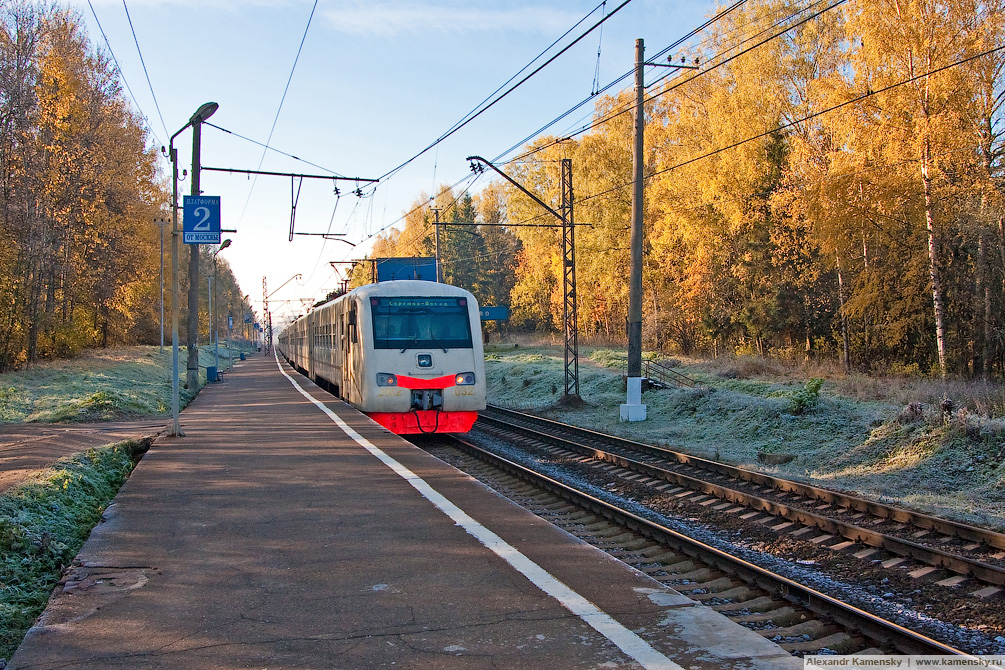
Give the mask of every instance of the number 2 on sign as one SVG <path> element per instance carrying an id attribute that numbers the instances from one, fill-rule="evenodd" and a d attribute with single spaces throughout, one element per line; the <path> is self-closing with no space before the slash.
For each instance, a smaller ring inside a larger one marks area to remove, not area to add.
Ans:
<path id="1" fill-rule="evenodd" d="M 204 206 L 195 207 L 194 213 L 197 219 L 198 219 L 192 229 L 195 232 L 210 232 L 210 218 L 211 214 L 209 208 Z"/>

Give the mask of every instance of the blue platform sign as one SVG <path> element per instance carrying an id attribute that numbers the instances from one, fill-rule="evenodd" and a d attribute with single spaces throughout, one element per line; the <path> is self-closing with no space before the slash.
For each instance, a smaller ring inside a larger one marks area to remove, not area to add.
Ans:
<path id="1" fill-rule="evenodd" d="M 188 244 L 221 244 L 220 196 L 184 196 L 183 205 L 183 243 Z"/>
<path id="2" fill-rule="evenodd" d="M 481 321 L 504 321 L 509 319 L 509 306 L 482 306 L 479 308 Z"/>

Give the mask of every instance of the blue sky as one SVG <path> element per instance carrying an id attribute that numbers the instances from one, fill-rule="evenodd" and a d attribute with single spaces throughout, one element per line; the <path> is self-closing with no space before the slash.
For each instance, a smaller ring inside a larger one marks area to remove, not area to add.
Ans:
<path id="1" fill-rule="evenodd" d="M 202 165 L 208 166 L 376 178 L 387 173 L 433 141 L 598 5 L 600 0 L 533 1 L 387 0 L 319 0 L 291 81 L 290 75 L 314 2 L 308 0 L 90 0 L 138 107 L 161 145 L 182 126 L 202 103 L 213 100 L 221 106 L 209 122 L 263 144 L 276 124 L 269 145 L 317 166 L 265 151 L 261 146 L 211 128 L 203 128 Z M 598 59 L 602 86 L 632 68 L 635 38 L 645 38 L 647 55 L 656 53 L 699 24 L 714 7 L 708 2 L 633 0 L 597 30 L 469 125 L 358 199 L 350 193 L 356 185 L 343 182 L 337 204 L 329 182 L 304 180 L 297 206 L 296 231 L 342 233 L 357 246 L 300 235 L 290 242 L 291 179 L 202 173 L 202 192 L 221 196 L 223 227 L 237 229 L 231 248 L 223 250 L 244 290 L 260 305 L 263 275 L 272 291 L 299 272 L 303 279 L 291 281 L 270 299 L 277 318 L 301 311 L 301 300 L 311 302 L 339 284 L 329 262 L 363 257 L 374 234 L 394 224 L 422 192 L 431 193 L 468 175 L 467 154 L 494 157 L 591 94 Z M 94 43 L 107 50 L 87 1 L 74 0 Z M 593 106 L 587 106 L 548 131 L 557 135 L 586 122 Z M 177 139 L 180 165 L 191 165 L 191 132 L 185 131 Z M 126 14 L 127 7 L 157 103 L 151 93 Z M 599 9 L 572 34 L 577 35 L 601 17 Z M 608 13 L 622 3 L 612 0 L 605 5 Z M 181 182 L 178 193 L 188 193 L 189 182 Z"/>

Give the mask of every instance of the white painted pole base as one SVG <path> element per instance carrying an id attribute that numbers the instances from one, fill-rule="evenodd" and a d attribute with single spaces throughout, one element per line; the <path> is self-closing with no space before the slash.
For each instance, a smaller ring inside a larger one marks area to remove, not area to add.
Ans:
<path id="1" fill-rule="evenodd" d="M 642 404 L 641 399 L 641 377 L 629 377 L 627 380 L 627 403 L 620 406 L 620 421 L 645 421 L 647 417 L 646 405 Z"/>

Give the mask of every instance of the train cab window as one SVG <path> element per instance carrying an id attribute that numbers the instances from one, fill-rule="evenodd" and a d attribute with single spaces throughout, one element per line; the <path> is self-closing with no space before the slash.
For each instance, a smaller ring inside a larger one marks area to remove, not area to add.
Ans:
<path id="1" fill-rule="evenodd" d="M 472 348 L 472 343 L 467 298 L 445 297 L 371 297 L 371 307 L 375 349 L 439 348 L 443 349 Z"/>

